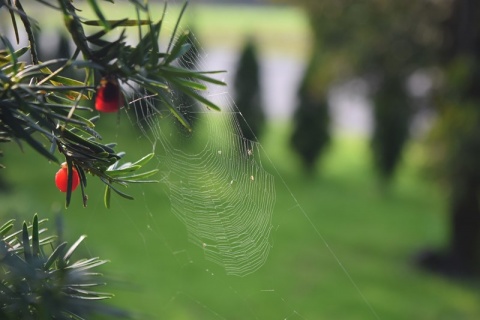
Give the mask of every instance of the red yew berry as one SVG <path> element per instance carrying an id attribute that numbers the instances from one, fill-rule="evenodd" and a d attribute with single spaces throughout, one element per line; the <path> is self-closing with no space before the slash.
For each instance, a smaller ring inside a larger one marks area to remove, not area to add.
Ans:
<path id="1" fill-rule="evenodd" d="M 67 163 L 65 162 L 63 163 L 62 163 L 61 167 L 58 171 L 55 176 L 55 183 L 58 189 L 62 192 L 67 192 L 68 182 L 68 170 Z M 75 167 L 73 167 L 72 178 L 72 183 L 71 190 L 74 191 L 78 186 L 80 181 L 78 173 Z"/>
<path id="2" fill-rule="evenodd" d="M 123 103 L 123 95 L 118 82 L 116 78 L 112 77 L 103 77 L 100 82 L 99 86 L 97 88 L 95 103 L 95 107 L 97 111 L 104 112 L 115 112 L 119 110 Z"/>

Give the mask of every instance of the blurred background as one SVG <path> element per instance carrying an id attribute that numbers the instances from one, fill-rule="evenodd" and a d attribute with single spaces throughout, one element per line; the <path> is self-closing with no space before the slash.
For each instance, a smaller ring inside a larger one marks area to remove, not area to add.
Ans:
<path id="1" fill-rule="evenodd" d="M 51 182 L 57 169 L 26 147 L 23 152 L 15 145 L 3 147 L 6 169 L 1 171 L 0 218 L 26 219 L 36 212 L 48 218 L 63 211 L 66 232 L 73 240 L 81 234 L 89 234 L 83 250 L 90 255 L 112 260 L 103 270 L 113 283 L 104 291 L 116 292 L 112 303 L 160 319 L 475 319 L 480 317 L 478 276 L 480 269 L 480 4 L 473 0 L 370 1 L 336 0 L 294 0 L 190 1 L 182 27 L 191 31 L 199 52 L 195 69 L 228 70 L 222 77 L 228 84 L 227 92 L 238 109 L 238 120 L 246 137 L 262 144 L 264 168 L 276 177 L 276 201 L 273 219 L 272 248 L 263 268 L 245 277 L 226 276 L 221 267 L 205 260 L 200 249 L 189 243 L 184 225 L 170 212 L 168 189 L 165 185 L 143 186 L 130 190 L 136 197 L 135 201 L 115 200 L 110 210 L 104 209 L 101 184 L 89 184 L 90 203 L 85 210 L 78 199 L 67 211 L 63 210 L 63 197 Z M 125 114 L 103 118 L 100 127 L 106 141 L 118 141 L 132 158 L 151 152 L 152 145 L 130 122 Z M 60 17 L 50 17 L 39 34 L 45 59 L 56 55 L 55 50 L 71 50 L 72 45 L 58 40 Z M 128 1 L 116 1 L 116 10 L 104 11 L 120 18 L 134 14 Z M 7 15 L 2 11 L 0 27 L 14 42 Z M 169 19 L 176 19 L 181 2 L 170 2 Z M 161 17 L 163 2 L 151 2 L 156 17 Z"/>

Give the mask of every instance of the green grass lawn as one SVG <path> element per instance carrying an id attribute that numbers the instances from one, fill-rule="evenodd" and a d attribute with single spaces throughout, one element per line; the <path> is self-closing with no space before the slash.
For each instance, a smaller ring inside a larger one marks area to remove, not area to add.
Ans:
<path id="1" fill-rule="evenodd" d="M 96 256 L 112 261 L 101 269 L 109 279 L 109 286 L 103 291 L 115 292 L 113 304 L 142 313 L 150 319 L 376 319 L 368 303 L 382 319 L 474 319 L 480 317 L 479 292 L 477 285 L 454 282 L 417 270 L 412 263 L 412 256 L 424 247 L 441 246 L 446 236 L 445 200 L 434 185 L 419 174 L 417 148 L 411 147 L 400 171 L 396 183 L 387 194 L 380 192 L 371 168 L 367 141 L 358 138 L 337 137 L 327 156 L 323 160 L 315 177 L 305 175 L 298 166 L 298 160 L 289 150 L 286 141 L 290 128 L 283 124 L 272 124 L 262 140 L 266 153 L 262 160 L 265 166 L 276 178 L 277 200 L 273 218 L 272 247 L 265 265 L 258 271 L 245 277 L 226 276 L 221 267 L 205 260 L 201 249 L 189 243 L 184 225 L 169 211 L 168 189 L 164 184 L 132 186 L 129 191 L 137 197 L 133 202 L 114 196 L 110 211 L 103 207 L 102 185 L 91 178 L 88 185 L 89 203 L 87 209 L 81 207 L 79 193 L 75 194 L 71 208 L 63 210 L 63 196 L 56 189 L 52 180 L 58 166 L 49 163 L 27 148 L 22 154 L 15 145 L 2 146 L 6 154 L 2 161 L 9 167 L 1 172 L 14 186 L 12 193 L 0 195 L 0 217 L 17 216 L 19 220 L 28 219 L 37 211 L 41 217 L 53 217 L 59 210 L 64 217 L 67 236 L 72 241 L 82 234 L 89 235 L 81 249 L 85 255 Z M 104 141 L 118 140 L 130 159 L 150 151 L 152 147 L 137 131 L 121 127 L 129 121 L 112 116 L 101 120 L 109 123 L 99 132 L 106 132 Z"/>

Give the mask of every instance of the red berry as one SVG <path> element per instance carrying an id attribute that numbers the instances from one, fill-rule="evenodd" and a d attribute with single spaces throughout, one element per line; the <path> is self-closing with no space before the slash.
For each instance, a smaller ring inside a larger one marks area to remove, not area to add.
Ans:
<path id="1" fill-rule="evenodd" d="M 95 107 L 97 111 L 104 112 L 114 112 L 118 111 L 123 104 L 123 95 L 120 89 L 119 83 L 116 78 L 110 77 L 105 77 L 101 79 L 101 80 L 97 90 L 95 102 Z"/>
<path id="2" fill-rule="evenodd" d="M 66 162 L 62 163 L 61 167 L 58 171 L 55 176 L 55 183 L 58 189 L 62 192 L 67 192 L 68 182 L 68 170 Z M 72 186 L 71 190 L 74 191 L 78 186 L 80 181 L 78 173 L 75 167 L 73 167 L 72 178 Z"/>

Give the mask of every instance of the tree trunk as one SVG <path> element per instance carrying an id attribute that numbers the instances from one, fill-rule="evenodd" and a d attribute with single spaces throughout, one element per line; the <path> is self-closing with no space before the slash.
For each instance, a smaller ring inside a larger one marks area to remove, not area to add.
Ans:
<path id="1" fill-rule="evenodd" d="M 451 245 L 445 272 L 462 275 L 468 275 L 477 274 L 480 270 L 480 214 L 479 181 L 474 177 L 467 179 L 461 187 L 462 191 L 456 193 L 452 196 L 451 203 Z"/>
<path id="2" fill-rule="evenodd" d="M 446 94 L 446 104 L 454 105 L 456 117 L 447 122 L 453 125 L 447 133 L 447 144 L 450 144 L 450 161 L 447 165 L 452 192 L 450 202 L 450 243 L 445 253 L 429 252 L 421 254 L 419 263 L 428 269 L 455 276 L 465 276 L 480 275 L 480 60 L 480 23 L 480 3 L 476 0 L 454 0 L 451 16 L 444 26 L 444 45 L 441 55 L 448 74 L 458 61 L 469 61 L 468 71 L 460 82 L 455 77 L 451 80 L 450 95 Z M 469 119 L 463 124 L 455 123 L 455 119 Z"/>
<path id="3" fill-rule="evenodd" d="M 473 165 L 474 171 L 458 169 L 460 177 L 457 177 L 454 193 L 452 197 L 451 208 L 452 219 L 451 224 L 451 260 L 455 263 L 454 267 L 465 274 L 479 274 L 480 268 L 480 167 Z M 475 61 L 470 76 L 470 82 L 463 93 L 465 101 L 476 101 L 476 108 L 480 109 L 480 91 L 479 80 L 480 68 L 478 59 L 480 52 L 480 30 L 478 22 L 480 18 L 480 6 L 477 0 L 455 0 L 453 20 L 450 31 L 454 34 L 453 51 L 456 54 L 452 57 L 463 55 L 474 57 Z M 463 153 L 469 155 L 478 154 L 478 143 L 466 144 L 477 152 L 470 150 Z M 478 128 L 472 133 L 472 137 L 478 135 Z M 463 161 L 457 161 L 457 166 L 462 166 Z"/>

